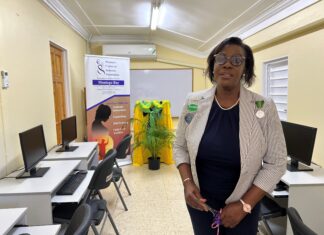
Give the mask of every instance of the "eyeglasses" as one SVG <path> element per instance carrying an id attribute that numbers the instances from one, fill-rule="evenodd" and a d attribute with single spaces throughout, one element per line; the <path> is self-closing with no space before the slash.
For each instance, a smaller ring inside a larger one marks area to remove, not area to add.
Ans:
<path id="1" fill-rule="evenodd" d="M 245 57 L 238 55 L 234 55 L 230 57 L 226 57 L 223 53 L 218 54 L 214 55 L 215 59 L 215 64 L 219 65 L 223 65 L 228 61 L 230 61 L 231 65 L 235 66 L 239 66 L 244 62 L 245 58 Z"/>

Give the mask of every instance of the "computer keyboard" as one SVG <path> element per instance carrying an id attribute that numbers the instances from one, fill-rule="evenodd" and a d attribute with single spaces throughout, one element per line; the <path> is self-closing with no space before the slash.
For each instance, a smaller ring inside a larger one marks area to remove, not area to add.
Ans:
<path id="1" fill-rule="evenodd" d="M 56 193 L 56 195 L 72 195 L 76 190 L 79 186 L 86 176 L 87 172 L 82 172 L 78 171 L 73 174 L 69 176 L 69 177 L 66 181 Z"/>

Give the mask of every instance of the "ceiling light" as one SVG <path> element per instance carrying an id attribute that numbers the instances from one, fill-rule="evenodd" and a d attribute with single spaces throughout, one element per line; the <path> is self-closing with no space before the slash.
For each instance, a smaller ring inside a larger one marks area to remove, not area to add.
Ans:
<path id="1" fill-rule="evenodd" d="M 159 17 L 160 5 L 158 1 L 157 3 L 153 5 L 151 17 L 151 30 L 156 30 L 158 22 Z"/>

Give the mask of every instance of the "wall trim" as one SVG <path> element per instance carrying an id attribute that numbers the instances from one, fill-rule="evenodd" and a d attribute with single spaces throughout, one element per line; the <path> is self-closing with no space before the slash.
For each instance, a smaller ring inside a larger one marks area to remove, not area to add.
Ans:
<path id="1" fill-rule="evenodd" d="M 91 35 L 78 21 L 62 4 L 59 0 L 40 0 L 43 1 L 46 5 L 46 6 L 56 14 L 62 19 L 74 30 L 86 40 L 89 41 Z"/>
<path id="2" fill-rule="evenodd" d="M 251 23 L 236 33 L 237 34 L 243 39 L 247 38 L 260 31 L 284 19 L 297 12 L 302 10 L 307 7 L 317 2 L 319 0 L 305 0 L 301 1 L 297 0 L 290 0 L 286 1 L 282 1 L 282 3 L 278 5 L 273 9 L 265 14 L 259 17 Z"/>

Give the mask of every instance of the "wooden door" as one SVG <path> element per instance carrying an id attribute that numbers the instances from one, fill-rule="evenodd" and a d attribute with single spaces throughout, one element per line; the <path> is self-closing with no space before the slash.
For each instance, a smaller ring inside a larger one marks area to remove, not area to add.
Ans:
<path id="1" fill-rule="evenodd" d="M 64 71 L 63 56 L 63 52 L 62 50 L 51 45 L 50 47 L 51 57 L 52 70 L 53 88 L 54 97 L 55 105 L 55 113 L 56 125 L 57 139 L 57 143 L 60 144 L 61 142 L 61 120 L 65 118 L 66 116 L 65 94 L 64 83 Z"/>

